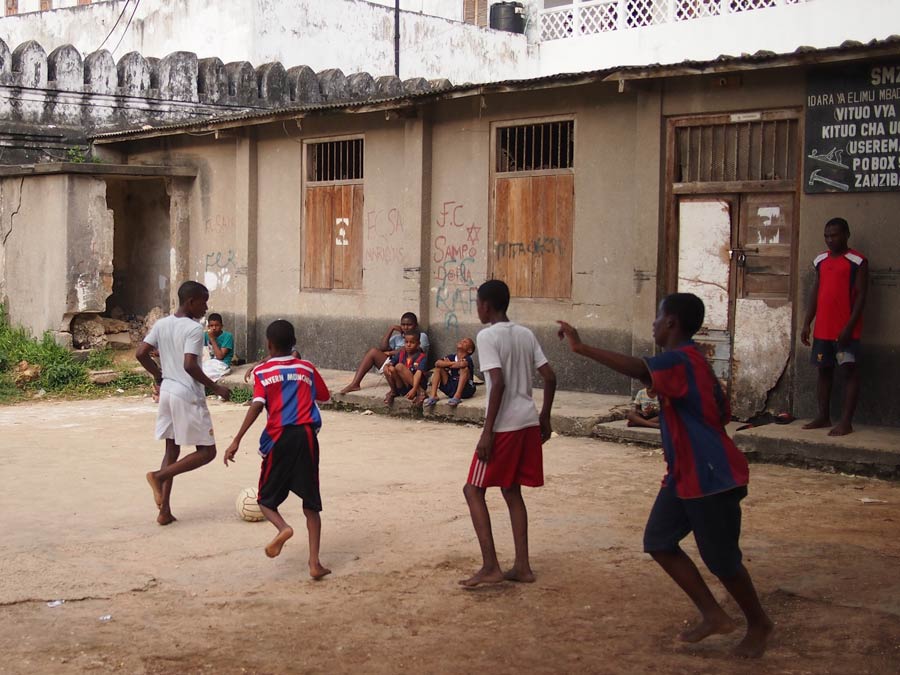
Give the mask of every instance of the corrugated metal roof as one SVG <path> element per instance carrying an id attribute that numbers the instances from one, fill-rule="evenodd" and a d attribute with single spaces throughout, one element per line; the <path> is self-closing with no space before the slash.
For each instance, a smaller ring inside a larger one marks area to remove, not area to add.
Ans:
<path id="1" fill-rule="evenodd" d="M 527 90 L 559 85 L 570 86 L 582 83 L 695 75 L 732 69 L 737 70 L 755 69 L 761 65 L 780 66 L 812 64 L 827 60 L 842 60 L 842 57 L 865 58 L 870 52 L 887 47 L 900 47 L 900 36 L 892 35 L 887 38 L 866 43 L 847 41 L 839 46 L 820 49 L 802 46 L 791 52 L 777 54 L 766 50 L 738 56 L 722 55 L 713 60 L 701 61 L 686 60 L 678 63 L 621 66 L 599 70 L 548 75 L 532 78 L 504 80 L 477 84 L 468 83 L 435 89 L 426 92 L 390 97 L 281 107 L 263 111 L 255 110 L 236 114 L 213 116 L 198 120 L 155 126 L 146 125 L 130 129 L 88 135 L 89 139 L 97 141 L 132 140 L 146 136 L 169 135 L 221 127 L 238 126 L 245 122 L 264 123 L 280 118 L 288 119 L 301 115 L 340 110 L 393 109 L 415 105 L 426 101 L 515 90 Z"/>

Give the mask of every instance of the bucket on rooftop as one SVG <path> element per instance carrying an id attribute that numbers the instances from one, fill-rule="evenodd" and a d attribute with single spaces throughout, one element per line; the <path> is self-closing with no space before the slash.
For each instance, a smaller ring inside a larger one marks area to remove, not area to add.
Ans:
<path id="1" fill-rule="evenodd" d="M 522 2 L 499 2 L 490 6 L 490 28 L 514 33 L 521 34 L 525 32 L 525 11 Z"/>

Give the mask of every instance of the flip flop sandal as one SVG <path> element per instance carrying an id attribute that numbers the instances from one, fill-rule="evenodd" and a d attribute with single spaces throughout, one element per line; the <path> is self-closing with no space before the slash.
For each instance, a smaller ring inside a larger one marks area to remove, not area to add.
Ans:
<path id="1" fill-rule="evenodd" d="M 455 397 L 451 397 L 448 401 L 448 405 L 452 407 L 456 407 L 457 406 L 461 403 L 461 399 Z"/>
<path id="2" fill-rule="evenodd" d="M 427 397 L 423 402 L 423 407 L 432 407 L 436 405 L 438 401 L 438 399 L 433 397 Z"/>

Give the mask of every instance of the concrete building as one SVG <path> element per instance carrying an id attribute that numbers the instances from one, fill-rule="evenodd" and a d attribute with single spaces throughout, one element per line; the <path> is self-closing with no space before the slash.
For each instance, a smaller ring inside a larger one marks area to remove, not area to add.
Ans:
<path id="1" fill-rule="evenodd" d="M 414 310 L 428 328 L 437 353 L 448 352 L 458 337 L 477 333 L 474 291 L 486 277 L 504 278 L 513 289 L 512 318 L 535 328 L 565 388 L 627 394 L 632 383 L 573 357 L 555 341 L 555 318 L 578 325 L 586 340 L 635 354 L 653 352 L 650 327 L 660 295 L 679 288 L 701 294 L 709 310 L 701 339 L 743 419 L 765 409 L 808 415 L 814 410 L 814 374 L 798 332 L 826 219 L 842 214 L 853 227 L 852 245 L 870 256 L 871 284 L 866 319 L 860 422 L 898 424 L 893 373 L 898 370 L 896 235 L 900 89 L 900 41 L 664 66 L 629 67 L 348 102 L 328 102 L 93 135 L 94 146 L 107 163 L 6 168 L 0 184 L 1 291 L 18 323 L 62 332 L 78 313 L 103 312 L 111 301 L 134 313 L 171 298 L 178 281 L 193 277 L 209 285 L 212 306 L 236 333 L 238 353 L 255 358 L 267 322 L 283 316 L 296 322 L 304 354 L 326 367 L 348 368 L 402 311 Z"/>
<path id="2" fill-rule="evenodd" d="M 401 77 L 447 78 L 455 82 L 481 82 L 594 70 L 622 65 L 668 64 L 767 51 L 784 54 L 803 46 L 825 48 L 851 40 L 862 42 L 885 39 L 900 27 L 900 4 L 894 0 L 521 0 L 525 36 L 487 29 L 490 8 L 502 0 L 401 0 Z M 393 0 L 297 0 L 291 3 L 268 0 L 65 0 L 14 0 L 16 15 L 0 19 L 0 37 L 10 45 L 35 40 L 50 50 L 69 43 L 86 55 L 105 46 L 115 58 L 132 51 L 159 58 L 170 52 L 185 50 L 230 61 L 248 61 L 258 66 L 271 61 L 308 65 L 314 69 L 339 68 L 347 73 L 363 71 L 390 75 L 394 69 Z"/>

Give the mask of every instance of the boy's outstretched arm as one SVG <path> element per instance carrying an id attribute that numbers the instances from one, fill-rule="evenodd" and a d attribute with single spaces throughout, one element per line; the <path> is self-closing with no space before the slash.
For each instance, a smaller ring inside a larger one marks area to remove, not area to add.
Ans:
<path id="1" fill-rule="evenodd" d="M 476 447 L 476 454 L 483 462 L 489 462 L 492 454 L 494 437 L 494 427 L 505 390 L 505 384 L 502 368 L 492 368 L 484 373 L 490 380 L 490 393 L 484 423 L 483 430 Z"/>
<path id="2" fill-rule="evenodd" d="M 567 338 L 572 351 L 596 361 L 607 367 L 632 378 L 637 379 L 649 386 L 652 382 L 650 372 L 645 362 L 640 358 L 587 345 L 582 342 L 576 329 L 565 321 L 556 321 L 560 326 L 558 333 L 560 339 Z"/>
<path id="3" fill-rule="evenodd" d="M 226 468 L 229 462 L 235 462 L 234 458 L 243 437 L 247 431 L 256 420 L 264 408 L 264 404 L 258 401 L 253 401 L 246 414 L 243 422 L 240 428 L 229 447 L 225 451 L 224 461 Z"/>
<path id="4" fill-rule="evenodd" d="M 552 405 L 554 400 L 557 382 L 555 373 L 549 363 L 546 363 L 537 369 L 544 382 L 543 395 L 543 402 L 540 414 L 540 422 L 542 442 L 546 442 L 550 438 L 552 431 L 550 420 L 550 416 Z"/>

